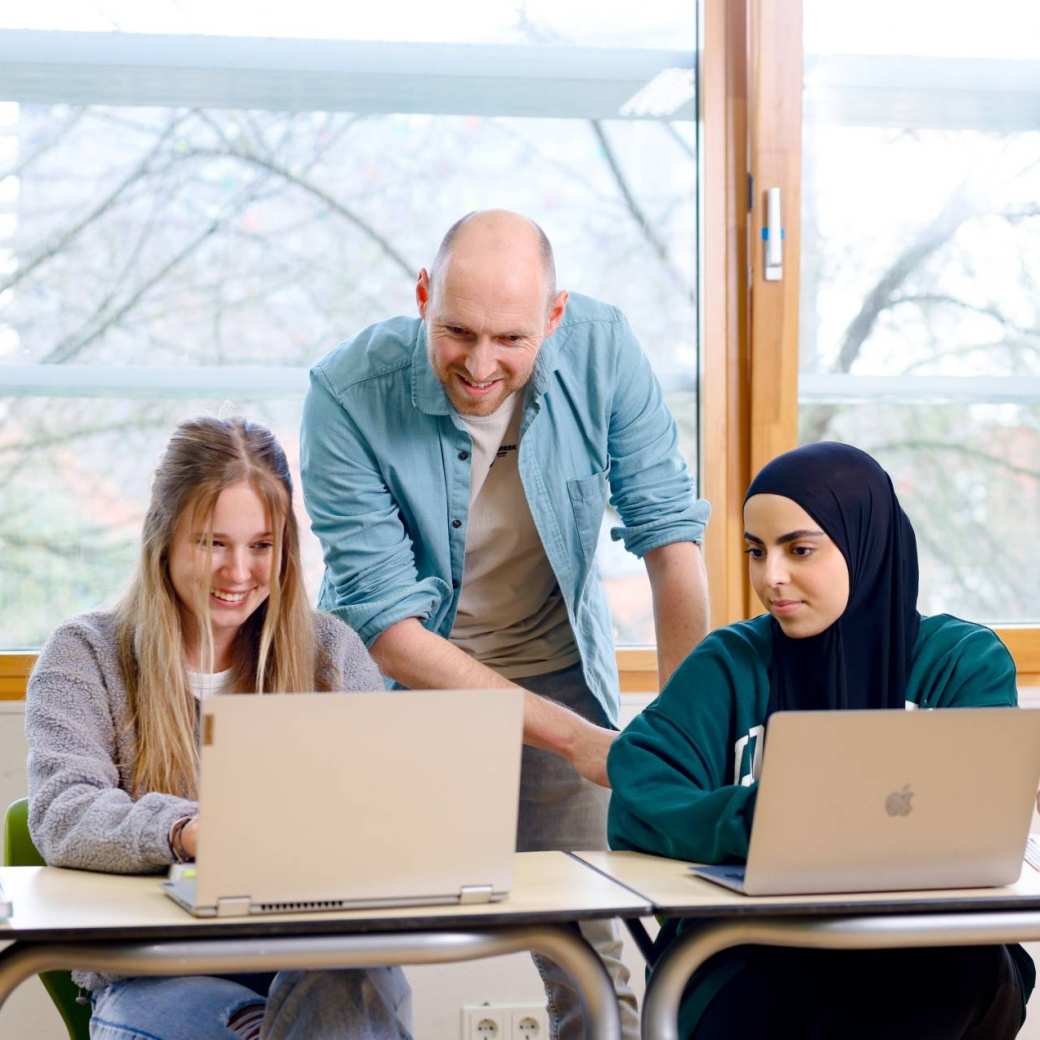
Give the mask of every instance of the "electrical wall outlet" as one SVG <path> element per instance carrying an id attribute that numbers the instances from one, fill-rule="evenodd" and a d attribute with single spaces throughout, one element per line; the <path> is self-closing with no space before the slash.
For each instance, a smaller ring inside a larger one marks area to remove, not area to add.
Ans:
<path id="1" fill-rule="evenodd" d="M 462 1021 L 461 1040 L 512 1040 L 512 1011 L 509 1007 L 485 1005 L 465 1006 L 462 1010 Z"/>
<path id="2" fill-rule="evenodd" d="M 496 1004 L 486 1003 L 479 1005 L 467 1005 L 462 1008 L 461 1025 L 461 1040 L 548 1040 L 549 1034 L 547 1013 L 544 1005 L 532 1004 Z"/>
<path id="3" fill-rule="evenodd" d="M 515 1006 L 512 1011 L 512 1033 L 511 1040 L 548 1040 L 549 1035 L 547 1011 L 544 1005 L 529 1005 L 527 1006 Z"/>

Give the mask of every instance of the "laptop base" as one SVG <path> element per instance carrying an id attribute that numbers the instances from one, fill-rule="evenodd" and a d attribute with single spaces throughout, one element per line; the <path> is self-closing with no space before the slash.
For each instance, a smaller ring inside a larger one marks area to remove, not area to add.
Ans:
<path id="1" fill-rule="evenodd" d="M 204 918 L 293 913 L 302 913 L 387 908 L 403 906 L 427 906 L 497 902 L 505 898 L 507 892 L 494 892 L 490 886 L 474 886 L 452 894 L 392 897 L 376 899 L 331 899 L 304 901 L 255 902 L 248 896 L 219 899 L 216 904 L 203 905 L 197 904 L 196 879 L 193 872 L 179 871 L 176 877 L 171 869 L 171 878 L 162 882 L 163 891 L 180 906 L 194 916 Z"/>
<path id="2" fill-rule="evenodd" d="M 690 867 L 690 874 L 699 877 L 743 894 L 748 894 L 745 887 L 746 877 L 746 867 L 742 865 L 717 865 L 713 866 L 704 866 Z"/>

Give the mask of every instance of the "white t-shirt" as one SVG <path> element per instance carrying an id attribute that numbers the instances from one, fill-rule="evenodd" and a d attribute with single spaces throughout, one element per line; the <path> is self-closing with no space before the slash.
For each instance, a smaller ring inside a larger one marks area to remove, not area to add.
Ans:
<path id="1" fill-rule="evenodd" d="M 460 602 L 450 640 L 509 679 L 557 671 L 581 660 L 561 593 L 530 512 L 518 470 L 519 430 L 523 410 L 521 394 L 513 394 L 490 416 L 462 416 L 472 438 L 470 504 Z"/>
<path id="2" fill-rule="evenodd" d="M 225 692 L 231 678 L 233 669 L 229 669 L 214 673 L 197 672 L 189 670 L 187 674 L 190 687 L 195 697 L 200 701 L 211 695 Z"/>

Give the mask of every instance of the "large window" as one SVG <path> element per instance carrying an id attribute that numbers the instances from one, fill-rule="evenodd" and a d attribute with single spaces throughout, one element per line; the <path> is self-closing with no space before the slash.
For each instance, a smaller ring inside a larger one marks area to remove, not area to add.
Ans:
<path id="1" fill-rule="evenodd" d="M 998 622 L 1040 622 L 1040 562 L 1033 544 L 1040 524 L 1040 135 L 1040 15 L 1034 5 L 1011 2 L 850 5 L 806 0 L 802 202 L 799 434 L 801 440 L 847 440 L 869 450 L 889 469 L 917 532 L 921 559 L 921 609 Z"/>
<path id="2" fill-rule="evenodd" d="M 336 343 L 383 316 L 413 312 L 412 283 L 450 222 L 469 209 L 501 205 L 531 214 L 554 240 L 561 283 L 624 308 L 664 384 L 692 470 L 696 471 L 696 406 L 694 29 L 692 5 L 672 1 L 641 24 L 598 7 L 594 19 L 541 4 L 479 4 L 459 23 L 418 4 L 380 5 L 376 13 L 339 18 L 304 2 L 266 22 L 178 4 L 43 6 L 0 35 L 0 511 L 0 648 L 37 646 L 60 619 L 117 597 L 132 568 L 151 472 L 172 425 L 199 412 L 248 415 L 272 426 L 294 458 L 307 366 Z M 620 645 L 653 641 L 649 594 L 641 566 L 605 539 L 601 553 Z M 307 534 L 305 552 L 312 589 L 320 573 L 320 548 Z"/>

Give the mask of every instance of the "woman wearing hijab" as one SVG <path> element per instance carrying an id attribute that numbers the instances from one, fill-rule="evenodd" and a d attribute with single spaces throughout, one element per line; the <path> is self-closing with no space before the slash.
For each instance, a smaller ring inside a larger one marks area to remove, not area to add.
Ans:
<path id="1" fill-rule="evenodd" d="M 799 448 L 770 462 L 752 482 L 743 505 L 750 580 L 767 614 L 712 632 L 685 660 L 657 699 L 617 738 L 607 762 L 613 791 L 609 817 L 610 847 L 710 863 L 746 861 L 766 722 L 773 711 L 1016 705 L 1015 664 L 997 636 L 987 628 L 946 615 L 923 617 L 917 613 L 918 572 L 915 536 L 886 472 L 866 453 L 844 444 L 824 443 Z M 746 946 L 724 952 L 707 963 L 688 984 L 680 1012 L 680 1033 L 692 1040 L 787 1037 L 865 1037 L 1000 1040 L 1018 1033 L 1035 977 L 1032 961 L 1019 946 L 882 951 L 814 951 Z M 683 922 L 667 922 L 655 944 L 659 953 L 682 931 Z"/>

